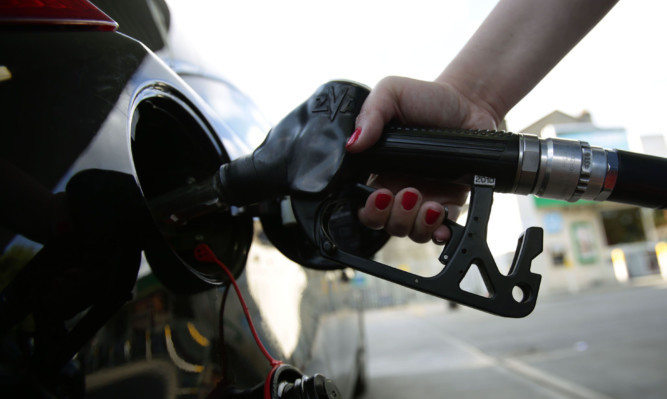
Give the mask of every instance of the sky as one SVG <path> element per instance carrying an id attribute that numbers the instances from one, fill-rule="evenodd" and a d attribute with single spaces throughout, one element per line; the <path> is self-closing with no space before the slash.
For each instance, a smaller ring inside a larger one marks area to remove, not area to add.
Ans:
<path id="1" fill-rule="evenodd" d="M 384 1 L 344 0 L 325 2 L 310 0 L 261 1 L 169 0 L 175 19 L 173 28 L 207 67 L 225 77 L 252 98 L 270 122 L 274 124 L 309 97 L 321 85 L 333 79 L 353 80 L 372 87 L 385 76 L 395 75 L 427 80 L 433 80 L 456 55 L 495 5 L 496 0 L 388 0 Z M 574 116 L 589 111 L 594 123 L 602 128 L 626 128 L 631 151 L 642 151 L 638 136 L 667 133 L 663 119 L 667 102 L 667 3 L 662 0 L 621 0 L 610 12 L 506 117 L 508 130 L 518 132 L 556 109 Z M 516 201 L 496 198 L 494 209 L 504 206 L 505 220 L 490 223 L 489 234 L 493 252 L 512 251 L 523 227 L 515 222 L 519 217 Z"/>
<path id="2" fill-rule="evenodd" d="M 207 66 L 226 77 L 254 100 L 270 122 L 276 123 L 313 93 L 317 87 L 333 79 L 347 79 L 373 86 L 385 76 L 396 75 L 428 80 L 434 79 L 455 56 L 495 4 L 496 0 L 438 0 L 384 1 L 342 0 L 331 2 L 304 0 L 231 2 L 218 0 L 170 0 L 179 34 L 186 36 Z M 666 134 L 662 115 L 667 102 L 664 98 L 667 91 L 667 25 L 664 20 L 667 15 L 667 3 L 659 0 L 626 0 L 619 2 L 598 26 L 529 94 L 507 116 L 508 130 L 517 132 L 556 109 L 576 116 L 585 110 L 591 112 L 594 122 L 602 127 L 627 128 L 633 147 L 637 136 L 647 134 Z"/>

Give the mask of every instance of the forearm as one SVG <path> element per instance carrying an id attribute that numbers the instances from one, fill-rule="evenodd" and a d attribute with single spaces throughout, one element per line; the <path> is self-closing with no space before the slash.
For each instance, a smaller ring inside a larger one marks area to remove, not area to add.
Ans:
<path id="1" fill-rule="evenodd" d="M 616 0 L 501 0 L 477 31 L 452 62 L 436 80 L 452 85 L 464 96 L 474 103 L 486 109 L 499 122 L 511 108 L 536 86 L 539 82 L 606 14 L 615 4 Z"/>

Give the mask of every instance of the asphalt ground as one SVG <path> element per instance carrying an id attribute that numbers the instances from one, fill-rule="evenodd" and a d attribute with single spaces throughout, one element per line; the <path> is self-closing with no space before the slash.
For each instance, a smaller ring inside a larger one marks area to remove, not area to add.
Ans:
<path id="1" fill-rule="evenodd" d="M 654 279 L 633 285 L 608 287 L 576 294 L 540 298 L 534 312 L 524 319 L 506 319 L 463 307 L 453 310 L 441 302 L 366 312 L 368 390 L 362 399 L 392 398 L 667 398 L 667 282 Z"/>

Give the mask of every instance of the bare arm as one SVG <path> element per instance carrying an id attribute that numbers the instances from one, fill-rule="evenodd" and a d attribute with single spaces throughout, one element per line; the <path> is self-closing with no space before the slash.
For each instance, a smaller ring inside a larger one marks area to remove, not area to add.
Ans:
<path id="1" fill-rule="evenodd" d="M 360 152 L 372 146 L 380 137 L 383 127 L 391 121 L 414 126 L 495 129 L 507 112 L 523 98 L 604 16 L 615 4 L 616 0 L 501 0 L 449 66 L 432 82 L 396 77 L 384 78 L 373 90 L 365 102 L 357 119 L 357 128 L 346 148 L 351 152 Z M 377 191 L 369 196 L 366 206 L 358 213 L 363 223 L 374 228 L 385 228 L 391 235 L 410 236 L 414 241 L 423 242 L 432 237 L 435 241 L 448 241 L 450 233 L 448 229 L 441 225 L 444 214 L 443 204 L 450 210 L 449 217 L 455 220 L 466 197 L 466 189 L 458 187 L 435 187 L 415 181 L 401 183 L 391 177 L 381 176 L 376 181 Z M 406 201 L 411 198 L 417 201 Z"/>
<path id="2" fill-rule="evenodd" d="M 486 107 L 497 123 L 501 121 L 509 110 L 537 85 L 548 72 L 600 21 L 615 4 L 616 0 L 501 0 L 454 60 L 435 81 L 449 83 L 472 102 Z"/>

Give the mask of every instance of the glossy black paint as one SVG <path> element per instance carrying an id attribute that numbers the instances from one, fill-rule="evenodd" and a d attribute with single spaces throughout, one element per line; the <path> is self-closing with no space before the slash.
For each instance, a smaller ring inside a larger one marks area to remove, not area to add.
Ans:
<path id="1" fill-rule="evenodd" d="M 53 274 L 37 272 L 31 275 L 51 276 L 49 289 L 37 285 L 36 296 L 66 301 L 36 301 L 26 310 L 33 315 L 2 330 L 2 392 L 20 397 L 50 392 L 60 396 L 80 393 L 83 387 L 77 365 L 86 373 L 85 389 L 88 397 L 200 397 L 214 387 L 226 368 L 227 378 L 237 386 L 253 386 L 264 380 L 269 368 L 252 341 L 236 301 L 228 298 L 221 330 L 218 318 L 225 287 L 204 283 L 187 270 L 195 262 L 187 257 L 195 244 L 205 240 L 237 274 L 259 332 L 272 354 L 310 374 L 321 373 L 334 380 L 345 398 L 352 395 L 364 349 L 358 293 L 338 271 L 321 272 L 302 268 L 280 255 L 250 217 L 222 213 L 183 230 L 166 228 L 128 212 L 113 213 L 131 203 L 139 214 L 148 214 L 152 197 L 211 173 L 223 162 L 243 155 L 253 148 L 248 132 L 267 127 L 264 122 L 245 116 L 225 123 L 226 114 L 217 112 L 206 102 L 218 93 L 233 93 L 228 98 L 244 106 L 251 103 L 236 89 L 223 80 L 202 75 L 178 75 L 143 44 L 121 33 L 38 29 L 0 30 L 0 65 L 11 71 L 11 78 L 0 82 L 0 151 L 2 190 L 0 197 L 0 270 L 3 289 L 30 263 Z M 86 343 L 73 362 L 66 363 L 64 370 L 45 369 L 36 380 L 30 371 L 35 345 L 65 353 L 64 347 L 80 340 Z M 50 312 L 49 325 L 59 324 L 64 330 L 50 341 L 33 342 L 35 313 L 51 308 L 62 312 Z M 86 324 L 81 310 L 118 303 L 130 299 L 117 311 Z M 118 177 L 129 190 L 119 190 L 101 175 Z M 133 283 L 125 287 L 110 276 L 123 275 Z M 141 199 L 129 201 L 121 192 L 137 192 Z M 77 324 L 86 332 L 98 331 L 92 339 L 78 333 Z M 100 271 L 92 281 L 83 276 L 92 269 Z M 73 182 L 77 182 L 77 192 L 90 195 L 71 195 Z M 74 280 L 71 271 L 81 272 L 82 280 Z M 197 92 L 185 80 L 196 82 Z M 277 305 L 277 298 L 291 298 Z"/>

